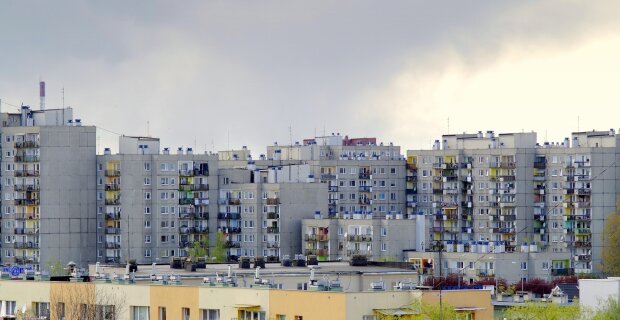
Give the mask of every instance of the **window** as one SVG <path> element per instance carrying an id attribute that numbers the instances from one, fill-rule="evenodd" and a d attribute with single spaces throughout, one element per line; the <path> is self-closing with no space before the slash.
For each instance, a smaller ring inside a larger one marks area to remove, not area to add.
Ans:
<path id="1" fill-rule="evenodd" d="M 145 220 L 144 223 L 144 227 L 147 228 L 151 228 L 151 224 L 150 220 Z"/>
<path id="2" fill-rule="evenodd" d="M 166 320 L 166 308 L 164 307 L 160 307 L 158 308 L 159 320 Z"/>
<path id="3" fill-rule="evenodd" d="M 387 236 L 387 229 L 385 227 L 381 227 L 381 236 Z"/>
<path id="4" fill-rule="evenodd" d="M 144 185 L 150 185 L 151 183 L 151 182 L 150 178 L 146 177 L 144 179 Z"/>
<path id="5" fill-rule="evenodd" d="M 201 320 L 220 320 L 220 310 L 218 309 L 202 309 L 201 312 L 202 313 Z"/>
<path id="6" fill-rule="evenodd" d="M 527 263 L 526 261 L 522 261 L 520 264 L 520 269 L 523 270 L 527 270 Z"/>
<path id="7" fill-rule="evenodd" d="M 146 171 L 150 171 L 150 163 L 144 163 L 144 170 Z"/>
<path id="8" fill-rule="evenodd" d="M 149 214 L 151 213 L 150 208 L 151 207 L 144 207 L 144 214 Z"/>
<path id="9" fill-rule="evenodd" d="M 43 302 L 36 302 L 35 301 L 33 310 L 34 312 L 36 317 L 45 318 L 49 318 L 50 314 L 50 307 L 49 303 Z"/>
<path id="10" fill-rule="evenodd" d="M 145 235 L 144 239 L 145 243 L 151 243 L 151 236 L 149 235 Z"/>
<path id="11" fill-rule="evenodd" d="M 240 310 L 239 310 L 239 316 L 238 320 L 265 320 L 266 318 L 266 313 L 263 311 Z"/>
<path id="12" fill-rule="evenodd" d="M 16 308 L 16 301 L 4 301 L 3 303 L 5 304 L 6 312 L 5 310 L 6 316 L 15 316 Z"/>
<path id="13" fill-rule="evenodd" d="M 543 262 L 542 263 L 542 269 L 544 270 L 548 270 L 549 268 L 549 262 L 545 261 Z"/>
<path id="14" fill-rule="evenodd" d="M 151 253 L 151 249 L 145 249 L 144 253 L 144 257 L 151 257 L 152 251 Z"/>
<path id="15" fill-rule="evenodd" d="M 144 199 L 146 200 L 150 200 L 151 198 L 151 193 L 149 192 L 144 192 Z"/>
<path id="16" fill-rule="evenodd" d="M 381 246 L 381 251 L 387 251 L 387 243 L 382 243 Z"/>
<path id="17" fill-rule="evenodd" d="M 190 320 L 190 309 L 188 308 L 182 308 L 182 320 Z"/>
<path id="18" fill-rule="evenodd" d="M 149 307 L 147 306 L 132 306 L 131 309 L 131 320 L 149 320 Z"/>

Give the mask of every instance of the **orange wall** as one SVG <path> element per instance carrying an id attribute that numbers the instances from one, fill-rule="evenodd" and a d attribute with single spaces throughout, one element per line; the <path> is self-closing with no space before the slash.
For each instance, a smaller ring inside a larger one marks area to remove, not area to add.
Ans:
<path id="1" fill-rule="evenodd" d="M 270 290 L 270 301 L 268 319 L 274 318 L 278 315 L 286 315 L 286 319 L 294 319 L 295 315 L 303 316 L 303 319 L 346 319 L 346 294 L 337 292 L 322 292 L 302 291 Z"/>
<path id="2" fill-rule="evenodd" d="M 446 303 L 456 308 L 461 307 L 473 307 L 482 308 L 484 309 L 475 311 L 475 320 L 493 320 L 493 307 L 491 303 L 490 290 L 468 290 L 464 291 L 458 290 L 445 290 L 447 291 L 442 291 L 443 303 Z M 422 303 L 437 304 L 439 303 L 439 291 L 422 291 Z"/>
<path id="3" fill-rule="evenodd" d="M 159 319 L 159 307 L 166 307 L 166 319 L 171 320 L 182 319 L 182 308 L 190 308 L 190 319 L 199 319 L 198 295 L 198 287 L 192 287 L 168 285 L 164 286 L 152 285 L 150 293 L 150 319 Z"/>

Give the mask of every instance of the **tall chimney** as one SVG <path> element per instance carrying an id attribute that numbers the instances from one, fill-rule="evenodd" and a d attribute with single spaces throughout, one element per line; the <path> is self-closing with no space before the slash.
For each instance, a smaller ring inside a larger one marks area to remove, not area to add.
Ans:
<path id="1" fill-rule="evenodd" d="M 40 85 L 39 89 L 40 93 L 40 110 L 45 110 L 45 83 L 44 81 L 40 81 L 39 85 Z"/>

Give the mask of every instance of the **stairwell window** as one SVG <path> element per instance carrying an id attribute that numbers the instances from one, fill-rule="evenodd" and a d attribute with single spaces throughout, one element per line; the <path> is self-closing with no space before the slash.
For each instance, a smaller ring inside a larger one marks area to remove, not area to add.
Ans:
<path id="1" fill-rule="evenodd" d="M 188 308 L 182 308 L 182 320 L 190 320 L 190 309 Z"/>

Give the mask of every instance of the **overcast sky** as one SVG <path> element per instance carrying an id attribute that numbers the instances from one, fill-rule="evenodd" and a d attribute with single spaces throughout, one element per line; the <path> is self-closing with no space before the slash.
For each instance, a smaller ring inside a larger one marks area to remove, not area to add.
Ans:
<path id="1" fill-rule="evenodd" d="M 448 132 L 453 133 L 493 130 L 497 132 L 537 131 L 539 140 L 559 141 L 578 128 L 582 130 L 620 128 L 620 5 L 615 1 L 287 1 L 75 1 L 7 1 L 0 3 L 0 95 L 3 112 L 16 110 L 12 105 L 27 104 L 38 108 L 38 79 L 47 81 L 47 108 L 62 106 L 61 88 L 65 87 L 65 105 L 74 107 L 76 116 L 85 122 L 114 132 L 130 135 L 147 135 L 161 137 L 162 147 L 197 146 L 198 152 L 250 146 L 256 155 L 272 142 L 289 143 L 289 126 L 293 142 L 318 134 L 336 132 L 353 136 L 375 136 L 381 141 L 396 143 L 405 149 L 430 147 L 431 141 Z M 105 145 L 117 148 L 117 136 L 99 129 L 99 153 Z"/>

